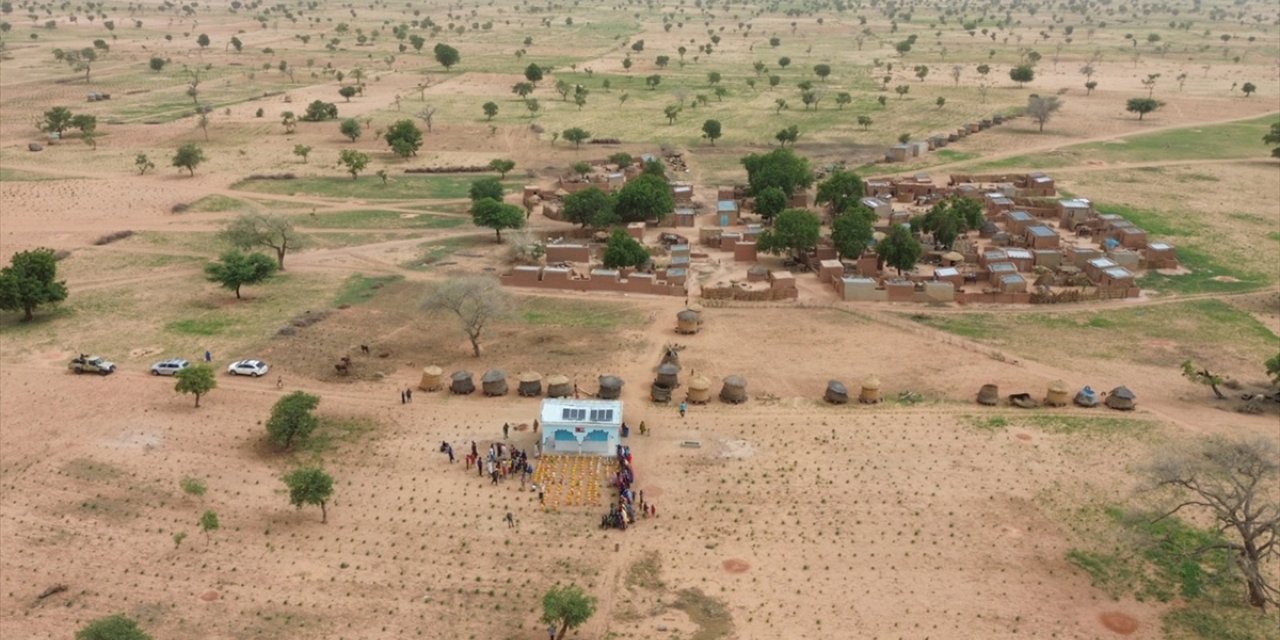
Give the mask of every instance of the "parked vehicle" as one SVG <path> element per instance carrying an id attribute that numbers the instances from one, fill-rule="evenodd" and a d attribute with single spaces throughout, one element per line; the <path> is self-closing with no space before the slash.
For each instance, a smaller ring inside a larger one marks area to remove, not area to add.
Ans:
<path id="1" fill-rule="evenodd" d="M 97 373 L 101 375 L 107 375 L 114 372 L 116 368 L 115 363 L 106 360 L 99 356 L 93 356 L 81 354 L 70 362 L 68 366 L 70 370 L 77 374 L 86 373 Z"/>
<path id="2" fill-rule="evenodd" d="M 259 377 L 266 374 L 270 368 L 267 363 L 257 360 L 243 360 L 232 363 L 228 368 L 228 373 L 234 375 L 247 375 L 255 377 Z"/>
<path id="3" fill-rule="evenodd" d="M 164 375 L 171 376 L 175 375 L 180 371 L 190 366 L 189 360 L 175 358 L 158 362 L 151 367 L 151 373 L 157 376 Z"/>

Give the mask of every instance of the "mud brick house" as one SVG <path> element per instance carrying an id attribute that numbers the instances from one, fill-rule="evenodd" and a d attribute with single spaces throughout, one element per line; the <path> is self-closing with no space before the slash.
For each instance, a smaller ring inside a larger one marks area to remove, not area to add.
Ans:
<path id="1" fill-rule="evenodd" d="M 1086 199 L 1065 199 L 1058 201 L 1057 205 L 1060 228 L 1074 230 L 1082 225 L 1088 224 L 1094 215 L 1092 204 Z"/>
<path id="2" fill-rule="evenodd" d="M 865 197 L 860 200 L 861 204 L 874 212 L 881 218 L 889 218 L 893 212 L 892 204 L 887 200 L 877 197 Z"/>
<path id="3" fill-rule="evenodd" d="M 1174 247 L 1166 243 L 1157 242 L 1155 243 L 1149 243 L 1142 253 L 1147 268 L 1154 269 L 1174 269 L 1178 268 L 1178 263 Z"/>
<path id="4" fill-rule="evenodd" d="M 1023 210 L 1014 210 L 1005 213 L 1005 225 L 1010 234 L 1015 235 L 1023 235 L 1028 226 L 1039 223 L 1035 217 Z"/>
<path id="5" fill-rule="evenodd" d="M 1049 227 L 1042 225 L 1034 225 L 1026 228 L 1024 235 L 1026 245 L 1033 250 L 1044 249 L 1052 249 L 1060 246 L 1060 237 L 1054 230 Z"/>

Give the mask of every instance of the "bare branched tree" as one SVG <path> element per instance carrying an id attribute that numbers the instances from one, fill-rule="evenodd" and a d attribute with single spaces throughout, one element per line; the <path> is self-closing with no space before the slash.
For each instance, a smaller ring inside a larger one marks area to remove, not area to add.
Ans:
<path id="1" fill-rule="evenodd" d="M 1197 550 L 1201 554 L 1215 549 L 1232 551 L 1246 583 L 1250 605 L 1265 611 L 1268 604 L 1276 605 L 1280 591 L 1269 580 L 1266 571 L 1278 556 L 1277 540 L 1280 536 L 1280 462 L 1275 441 L 1267 439 L 1236 441 L 1214 438 L 1202 442 L 1193 450 L 1161 460 L 1152 467 L 1151 473 L 1158 489 L 1166 491 L 1179 503 L 1160 517 L 1158 521 L 1187 509 L 1203 509 L 1215 520 L 1219 533 L 1225 534 L 1223 540 Z"/>
<path id="2" fill-rule="evenodd" d="M 285 255 L 289 250 L 298 248 L 302 243 L 302 239 L 288 219 L 280 216 L 271 214 L 247 213 L 228 223 L 220 233 L 221 238 L 233 246 L 245 250 L 249 250 L 264 247 L 274 250 L 277 256 L 279 270 L 283 271 Z"/>
<path id="3" fill-rule="evenodd" d="M 445 312 L 454 314 L 471 343 L 474 357 L 481 356 L 480 341 L 481 333 L 490 323 L 506 314 L 510 307 L 510 297 L 497 280 L 490 277 L 472 276 L 451 279 L 435 288 L 420 306 L 426 312 Z"/>
<path id="4" fill-rule="evenodd" d="M 429 134 L 432 130 L 432 123 L 434 115 L 438 109 L 433 106 L 426 106 L 416 115 L 423 120 L 427 127 Z"/>

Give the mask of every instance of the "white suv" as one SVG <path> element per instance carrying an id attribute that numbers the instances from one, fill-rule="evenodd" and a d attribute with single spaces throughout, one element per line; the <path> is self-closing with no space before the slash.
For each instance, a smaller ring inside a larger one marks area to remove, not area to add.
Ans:
<path id="1" fill-rule="evenodd" d="M 152 375 L 161 376 L 159 375 L 173 376 L 178 372 L 189 367 L 190 365 L 189 361 L 182 359 L 170 359 L 155 363 L 151 368 Z"/>
<path id="2" fill-rule="evenodd" d="M 228 369 L 228 373 L 235 375 L 247 375 L 257 377 L 264 375 L 268 372 L 269 368 L 267 363 L 257 360 L 243 360 L 232 363 Z"/>

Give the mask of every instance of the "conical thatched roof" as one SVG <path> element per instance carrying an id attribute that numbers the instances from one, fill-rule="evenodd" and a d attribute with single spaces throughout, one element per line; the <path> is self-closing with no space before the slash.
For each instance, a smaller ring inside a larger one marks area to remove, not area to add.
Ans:
<path id="1" fill-rule="evenodd" d="M 423 368 L 423 374 L 431 376 L 439 376 L 443 374 L 443 369 L 437 366 L 431 365 Z"/>
<path id="2" fill-rule="evenodd" d="M 880 390 L 881 383 L 877 376 L 871 375 L 866 378 L 862 383 L 862 389 L 867 390 Z"/>
<path id="3" fill-rule="evenodd" d="M 695 389 L 698 390 L 709 390 L 711 386 L 711 382 L 709 378 L 701 375 L 696 375 L 689 381 L 688 385 L 691 390 Z"/>
<path id="4" fill-rule="evenodd" d="M 548 385 L 564 385 L 569 383 L 568 377 L 563 375 L 557 374 L 551 374 L 547 379 Z"/>
<path id="5" fill-rule="evenodd" d="M 961 262 L 964 260 L 964 256 L 958 252 L 952 251 L 946 253 L 942 255 L 942 259 L 953 262 Z"/>
<path id="6" fill-rule="evenodd" d="M 1048 388 L 1049 391 L 1055 393 L 1060 393 L 1064 394 L 1069 393 L 1069 388 L 1064 380 L 1056 380 L 1051 382 Z"/>

